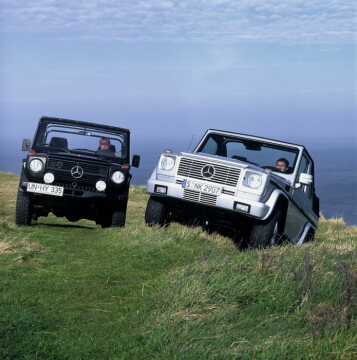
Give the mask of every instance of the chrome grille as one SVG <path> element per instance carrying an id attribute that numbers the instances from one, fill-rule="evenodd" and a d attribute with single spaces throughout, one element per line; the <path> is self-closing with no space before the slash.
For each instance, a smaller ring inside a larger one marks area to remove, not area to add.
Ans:
<path id="1" fill-rule="evenodd" d="M 194 159 L 185 158 L 181 158 L 177 173 L 177 175 L 185 177 L 193 178 L 215 183 L 236 187 L 238 182 L 241 170 L 239 169 L 227 166 Z M 210 178 L 204 177 L 201 172 L 203 167 L 207 165 L 210 165 L 214 167 L 215 171 L 214 175 Z"/>
<path id="2" fill-rule="evenodd" d="M 215 195 L 195 191 L 187 189 L 184 189 L 184 197 L 183 195 L 184 200 L 192 201 L 214 206 L 215 205 L 216 205 L 217 196 Z"/>

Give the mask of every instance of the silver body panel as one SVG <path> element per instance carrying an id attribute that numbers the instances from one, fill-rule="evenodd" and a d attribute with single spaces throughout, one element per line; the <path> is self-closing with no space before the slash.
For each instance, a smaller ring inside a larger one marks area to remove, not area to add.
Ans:
<path id="1" fill-rule="evenodd" d="M 163 153 L 160 157 L 158 165 L 154 170 L 147 183 L 147 193 L 152 195 L 215 208 L 238 214 L 252 221 L 263 221 L 269 218 L 282 197 L 287 201 L 286 218 L 284 229 L 284 233 L 294 244 L 301 244 L 310 229 L 315 230 L 318 222 L 318 216 L 313 212 L 312 196 L 308 196 L 306 191 L 296 181 L 298 173 L 299 164 L 303 155 L 307 157 L 304 146 L 257 137 L 214 130 L 208 130 L 193 152 L 183 152 L 175 154 Z M 215 155 L 211 155 L 197 152 L 205 138 L 211 132 L 218 134 L 229 134 L 229 136 L 236 136 L 240 139 L 248 139 L 276 145 L 293 147 L 298 153 L 295 169 L 291 174 L 277 174 L 268 172 L 258 166 L 242 161 Z M 264 178 L 266 183 L 263 193 L 253 193 L 243 185 L 244 177 L 247 171 L 255 172 Z M 164 156 L 170 156 L 175 159 L 175 166 L 169 171 L 163 170 L 160 166 L 161 161 Z M 205 187 L 218 186 L 221 190 L 216 194 L 209 194 L 202 191 L 200 185 Z M 214 174 L 209 178 L 204 177 L 203 171 L 210 170 L 209 166 L 214 167 Z M 249 208 L 249 212 L 242 211 L 234 207 L 237 202 Z M 187 189 L 187 180 L 197 185 L 197 189 Z M 166 194 L 160 193 L 155 190 L 159 186 L 167 188 Z"/>

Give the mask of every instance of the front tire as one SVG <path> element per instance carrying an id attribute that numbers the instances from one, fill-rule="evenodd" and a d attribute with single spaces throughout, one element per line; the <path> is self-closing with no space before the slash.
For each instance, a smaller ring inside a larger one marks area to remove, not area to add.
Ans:
<path id="1" fill-rule="evenodd" d="M 126 206 L 125 209 L 119 210 L 114 210 L 111 212 L 106 213 L 106 215 L 101 219 L 100 223 L 102 227 L 102 228 L 115 227 L 123 227 L 125 226 L 126 214 Z"/>
<path id="2" fill-rule="evenodd" d="M 114 211 L 112 214 L 112 219 L 111 226 L 114 227 L 124 227 L 125 225 L 126 215 L 126 211 Z"/>
<path id="3" fill-rule="evenodd" d="M 15 216 L 16 225 L 24 226 L 28 226 L 31 225 L 32 213 L 32 206 L 31 197 L 27 194 L 23 192 L 19 191 L 17 196 L 16 209 L 16 218 Z"/>
<path id="4" fill-rule="evenodd" d="M 252 249 L 267 248 L 265 247 L 272 246 L 280 241 L 281 237 L 280 229 L 280 225 L 282 214 L 280 209 L 276 209 L 273 213 L 268 220 L 262 223 L 257 223 L 252 226 L 248 242 L 248 247 Z"/>
<path id="5" fill-rule="evenodd" d="M 166 206 L 164 202 L 162 200 L 152 196 L 150 196 L 146 209 L 145 216 L 145 221 L 148 226 L 150 226 L 157 225 L 162 226 L 165 224 L 167 212 Z"/>

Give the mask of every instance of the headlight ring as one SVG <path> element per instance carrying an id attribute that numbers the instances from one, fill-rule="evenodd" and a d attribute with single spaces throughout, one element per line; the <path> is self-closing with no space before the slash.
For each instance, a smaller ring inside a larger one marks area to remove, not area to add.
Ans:
<path id="1" fill-rule="evenodd" d="M 174 158 L 170 156 L 163 156 L 162 160 L 161 161 L 160 167 L 164 170 L 168 171 L 172 170 L 175 164 L 175 158 Z"/>
<path id="2" fill-rule="evenodd" d="M 115 171 L 112 175 L 111 179 L 114 183 L 119 184 L 123 183 L 125 179 L 125 175 L 120 171 Z"/>
<path id="3" fill-rule="evenodd" d="M 261 186 L 262 182 L 262 177 L 260 175 L 256 174 L 250 174 L 247 179 L 247 184 L 250 188 L 255 189 L 259 188 Z"/>
<path id="4" fill-rule="evenodd" d="M 43 170 L 44 166 L 43 162 L 39 159 L 35 158 L 30 161 L 29 166 L 31 170 L 32 171 L 36 173 L 37 173 Z"/>

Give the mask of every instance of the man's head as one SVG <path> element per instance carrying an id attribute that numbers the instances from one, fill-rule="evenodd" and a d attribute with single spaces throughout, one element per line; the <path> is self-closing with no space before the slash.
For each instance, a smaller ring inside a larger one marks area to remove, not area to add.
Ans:
<path id="1" fill-rule="evenodd" d="M 288 160 L 284 158 L 281 158 L 277 160 L 276 164 L 276 168 L 280 170 L 282 172 L 286 172 L 288 170 L 288 166 L 289 164 Z"/>
<path id="2" fill-rule="evenodd" d="M 99 146 L 100 150 L 109 150 L 110 146 L 110 142 L 109 138 L 102 138 L 101 137 Z"/>

